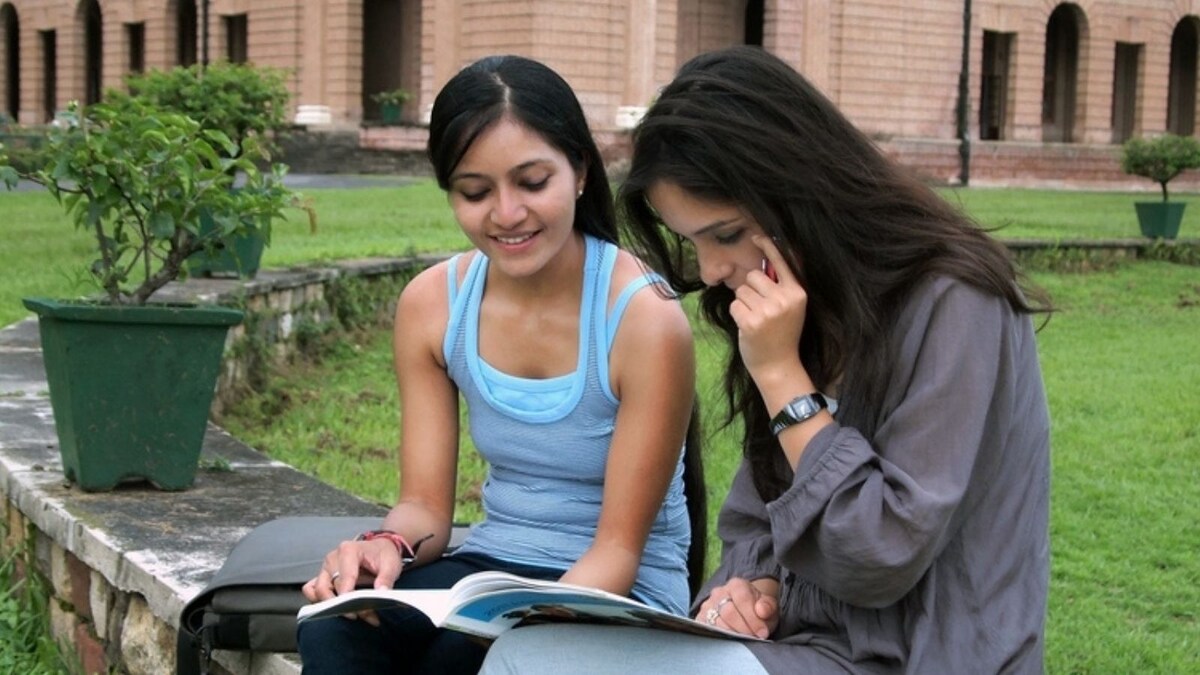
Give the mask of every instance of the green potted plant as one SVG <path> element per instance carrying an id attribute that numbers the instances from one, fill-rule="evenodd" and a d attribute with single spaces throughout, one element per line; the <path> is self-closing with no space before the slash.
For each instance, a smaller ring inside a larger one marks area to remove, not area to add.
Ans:
<path id="1" fill-rule="evenodd" d="M 188 116 L 162 109 L 136 97 L 80 108 L 72 106 L 80 124 L 48 132 L 41 169 L 21 171 L 9 165 L 0 147 L 0 178 L 11 190 L 21 177 L 42 185 L 62 204 L 75 227 L 90 233 L 95 256 L 86 273 L 100 290 L 99 297 L 84 299 L 24 298 L 23 304 L 38 315 L 49 392 L 66 477 L 88 492 L 111 489 L 127 478 L 141 478 L 165 490 L 181 490 L 193 483 L 228 328 L 243 319 L 241 310 L 224 307 L 154 303 L 153 293 L 171 281 L 187 276 L 186 259 L 207 245 L 199 233 L 202 219 L 210 219 L 225 237 L 251 233 L 281 213 L 295 196 L 282 184 L 283 166 L 260 171 L 263 152 L 252 136 L 237 144 L 219 130 L 206 130 Z M 236 178 L 243 189 L 230 190 Z"/>
<path id="2" fill-rule="evenodd" d="M 372 94 L 371 99 L 380 106 L 380 118 L 382 123 L 386 125 L 397 125 L 401 120 L 401 111 L 404 104 L 411 99 L 411 93 L 402 88 L 387 90 Z"/>
<path id="3" fill-rule="evenodd" d="M 112 91 L 107 94 L 110 100 L 133 96 L 146 100 L 162 109 L 184 114 L 198 122 L 201 129 L 222 131 L 232 142 L 231 147 L 240 148 L 245 140 L 254 137 L 265 161 L 278 149 L 277 139 L 288 127 L 287 115 L 290 98 L 283 70 L 224 62 L 217 62 L 207 66 L 197 65 L 133 74 L 127 77 L 128 94 Z M 212 220 L 202 216 L 200 233 L 207 245 L 187 260 L 190 274 L 216 277 L 237 276 L 251 279 L 257 274 L 265 248 L 269 245 L 271 233 L 270 220 L 252 231 L 227 239 L 222 237 Z M 223 148 L 215 147 L 219 155 L 229 157 Z"/>
<path id="4" fill-rule="evenodd" d="M 1134 138 L 1126 141 L 1122 148 L 1121 167 L 1125 173 L 1151 179 L 1161 186 L 1162 202 L 1136 202 L 1135 206 L 1141 231 L 1145 237 L 1173 239 L 1177 236 L 1186 203 L 1169 201 L 1168 183 L 1185 170 L 1200 168 L 1200 142 L 1195 137 L 1167 134 L 1151 138 Z"/>

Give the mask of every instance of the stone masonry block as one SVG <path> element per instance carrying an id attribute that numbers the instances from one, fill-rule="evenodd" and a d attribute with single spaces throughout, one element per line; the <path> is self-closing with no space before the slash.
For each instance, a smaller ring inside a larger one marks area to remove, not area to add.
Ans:
<path id="1" fill-rule="evenodd" d="M 81 624 L 75 626 L 74 647 L 83 671 L 87 675 L 99 674 L 103 675 L 110 672 L 109 665 L 102 642 L 95 637 L 87 624 Z"/>
<path id="2" fill-rule="evenodd" d="M 121 656 L 130 675 L 158 675 L 175 671 L 175 631 L 154 615 L 143 597 L 139 595 L 133 595 L 122 626 L 121 641 Z"/>
<path id="3" fill-rule="evenodd" d="M 66 645 L 74 644 L 75 630 L 78 623 L 77 618 L 73 613 L 63 608 L 61 604 L 52 600 L 49 604 L 50 616 L 50 626 L 51 634 L 58 643 Z"/>
<path id="4" fill-rule="evenodd" d="M 67 596 L 81 620 L 90 622 L 93 618 L 90 599 L 90 587 L 93 573 L 91 569 L 72 553 L 67 551 L 65 556 L 69 580 L 70 594 Z"/>
<path id="5" fill-rule="evenodd" d="M 52 539 L 43 532 L 39 530 L 34 537 L 34 564 L 37 572 L 47 577 L 51 574 L 51 550 L 56 547 Z"/>
<path id="6" fill-rule="evenodd" d="M 49 545 L 49 564 L 50 572 L 49 577 L 55 595 L 62 600 L 69 600 L 72 595 L 71 578 L 67 562 L 68 552 L 52 541 Z"/>
<path id="7" fill-rule="evenodd" d="M 96 628 L 97 634 L 107 635 L 114 590 L 100 573 L 93 570 L 88 572 L 90 576 L 88 605 L 89 613 Z"/>
<path id="8" fill-rule="evenodd" d="M 7 556 L 19 551 L 25 543 L 26 533 L 26 521 L 22 513 L 17 508 L 9 506 L 10 502 L 6 498 L 4 502 L 6 506 L 5 522 L 5 531 L 3 535 L 3 545 L 0 552 Z"/>

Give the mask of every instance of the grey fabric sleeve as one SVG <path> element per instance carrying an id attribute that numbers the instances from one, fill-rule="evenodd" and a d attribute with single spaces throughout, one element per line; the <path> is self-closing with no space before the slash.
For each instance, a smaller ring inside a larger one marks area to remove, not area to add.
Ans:
<path id="1" fill-rule="evenodd" d="M 965 285 L 940 281 L 904 312 L 900 325 L 912 327 L 907 334 L 898 336 L 898 362 L 902 368 L 889 389 L 873 446 L 854 428 L 828 428 L 806 449 L 791 489 L 766 507 L 775 550 L 781 565 L 845 602 L 862 607 L 885 607 L 898 601 L 916 585 L 957 525 L 957 513 L 984 439 L 1001 362 L 1000 353 L 1011 312 L 1003 300 L 982 294 Z"/>

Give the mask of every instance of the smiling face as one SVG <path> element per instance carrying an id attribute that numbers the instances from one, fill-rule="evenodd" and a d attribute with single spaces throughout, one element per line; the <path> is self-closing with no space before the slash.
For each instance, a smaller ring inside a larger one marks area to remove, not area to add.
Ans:
<path id="1" fill-rule="evenodd" d="M 734 291 L 745 282 L 746 275 L 752 270 L 762 270 L 763 253 L 751 240 L 752 235 L 763 234 L 763 230 L 750 216 L 734 205 L 702 199 L 667 181 L 657 181 L 646 192 L 650 204 L 669 229 L 688 240 L 694 247 L 702 281 L 709 287 L 724 284 Z"/>
<path id="2" fill-rule="evenodd" d="M 584 185 L 585 176 L 573 168 L 565 154 L 549 144 L 540 135 L 505 115 L 477 137 L 450 176 L 448 197 L 457 220 L 472 243 L 506 273 L 516 276 L 531 275 L 546 266 L 572 237 L 577 195 Z"/>

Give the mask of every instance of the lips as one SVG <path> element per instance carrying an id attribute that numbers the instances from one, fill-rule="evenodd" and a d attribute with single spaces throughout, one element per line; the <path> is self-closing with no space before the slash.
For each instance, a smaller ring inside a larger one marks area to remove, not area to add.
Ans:
<path id="1" fill-rule="evenodd" d="M 538 233 L 534 232 L 517 235 L 503 236 L 494 236 L 493 239 L 502 244 L 508 246 L 516 246 L 526 242 L 533 238 Z"/>

